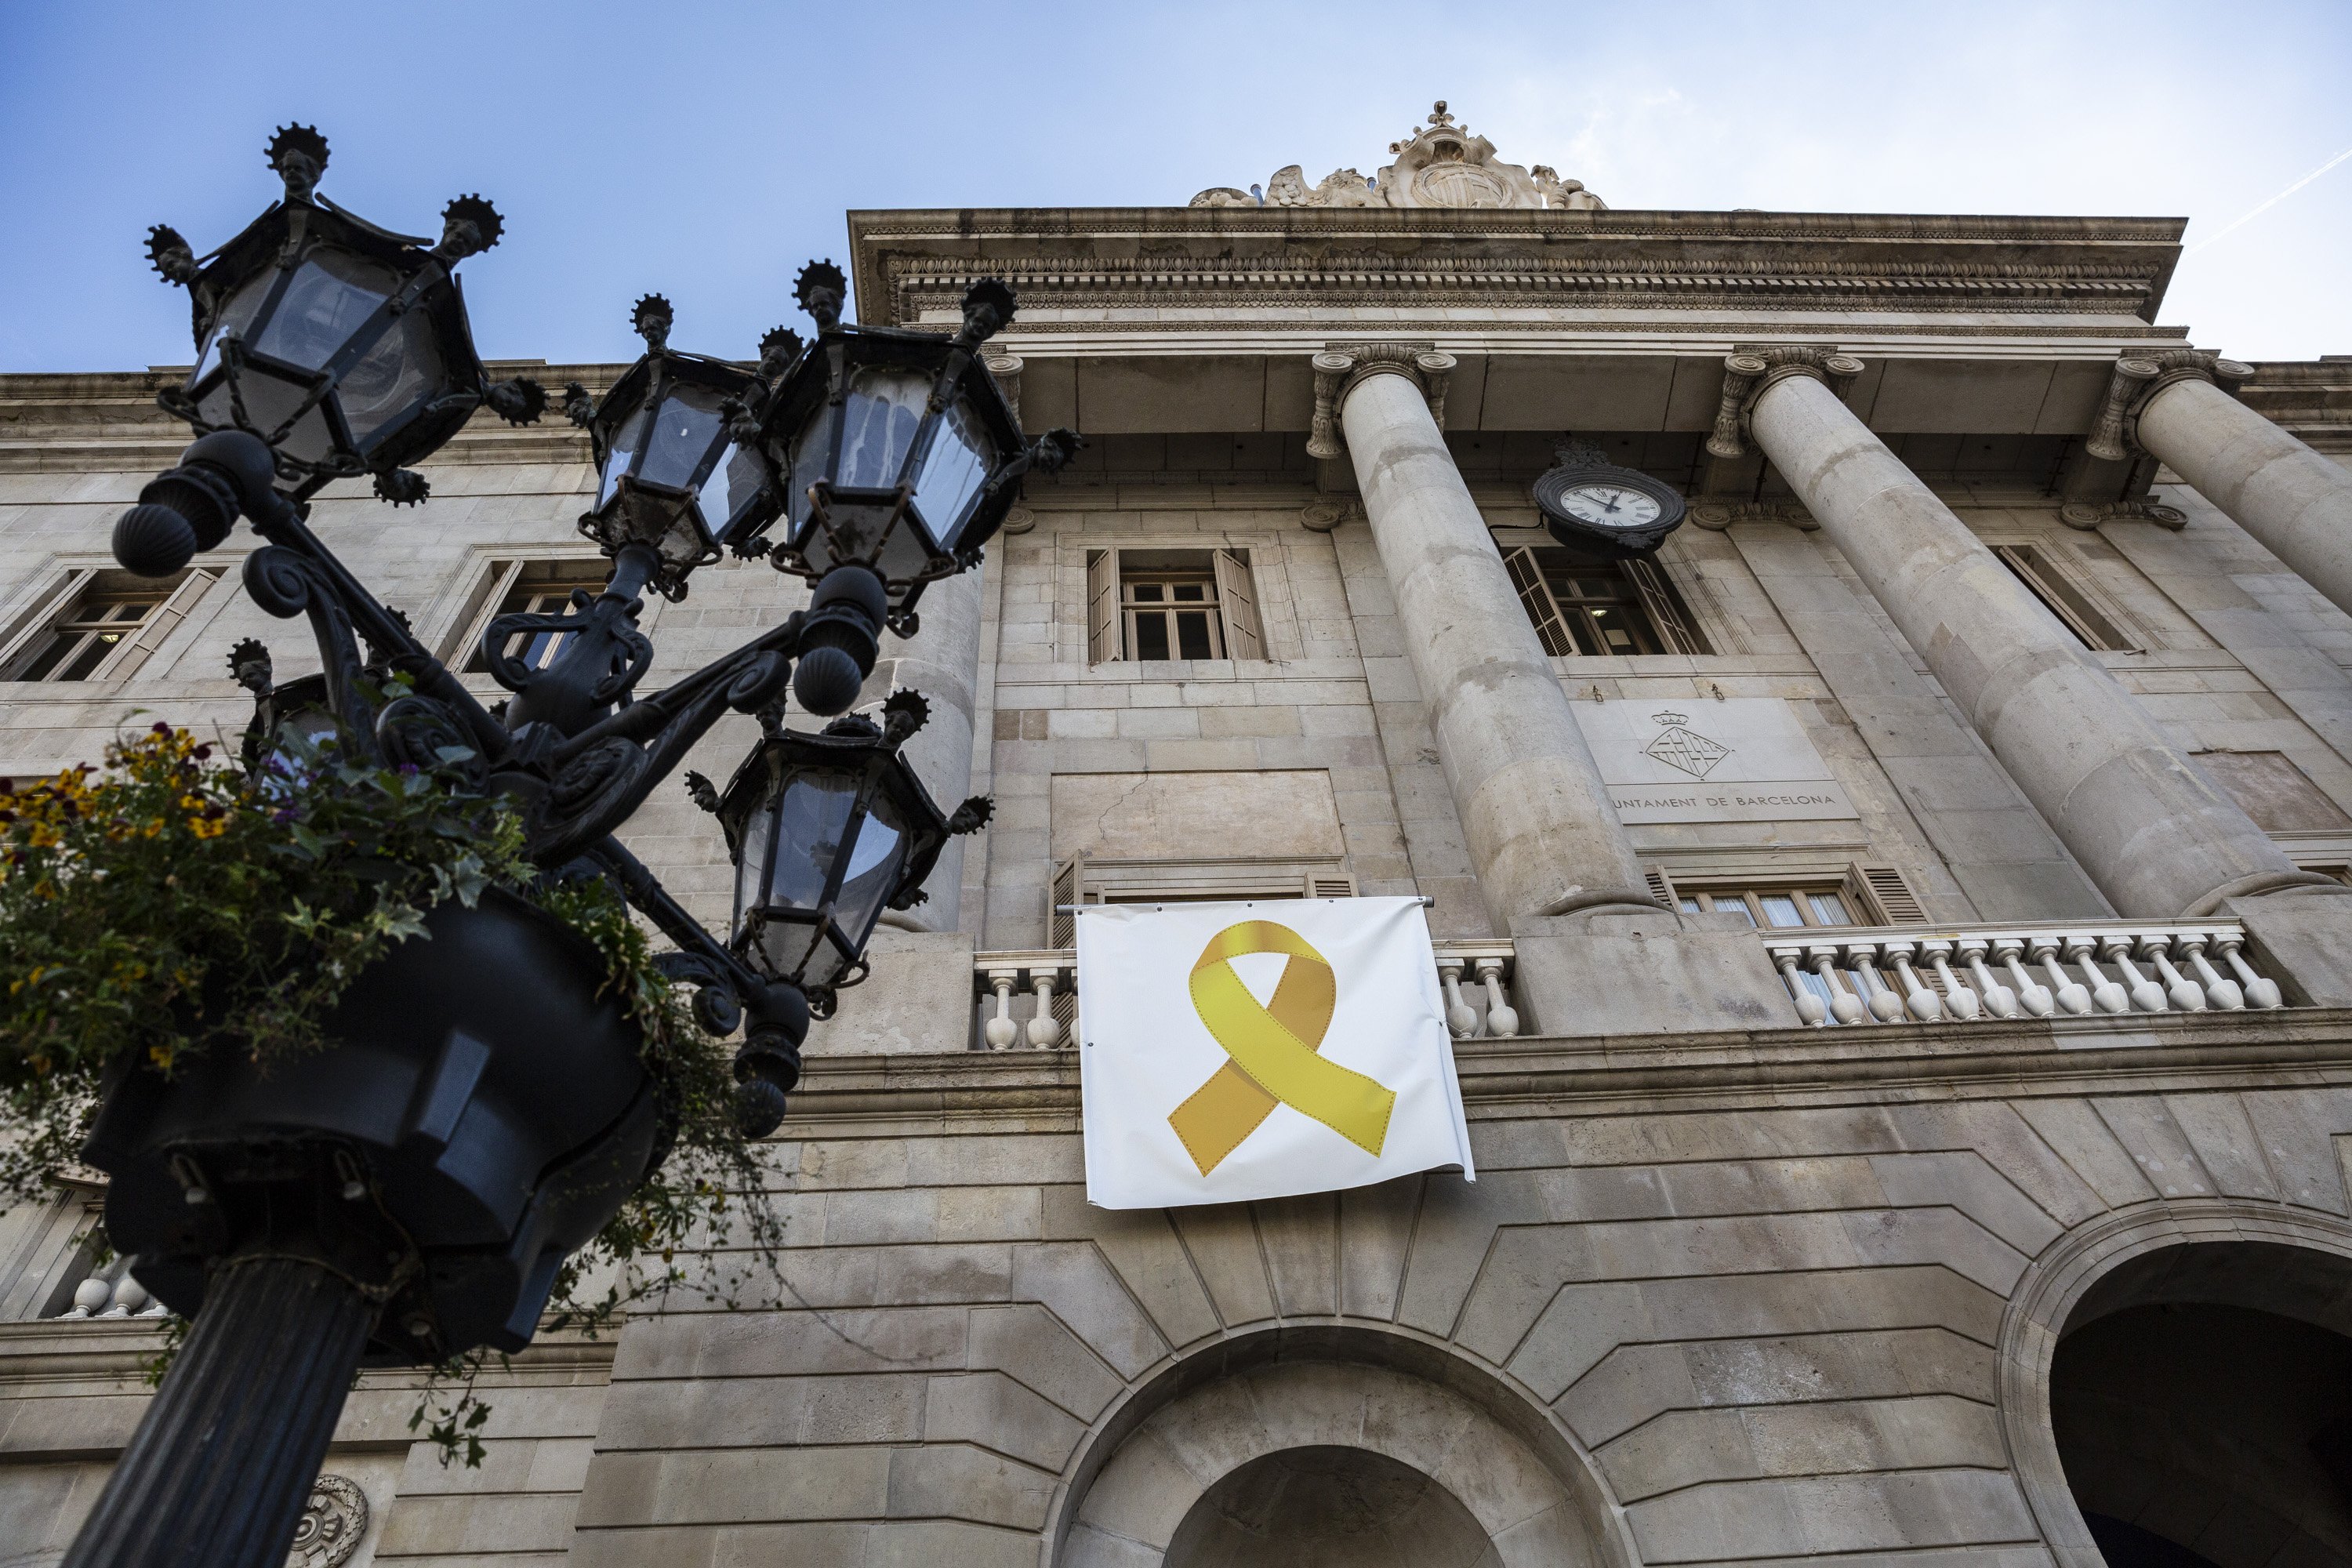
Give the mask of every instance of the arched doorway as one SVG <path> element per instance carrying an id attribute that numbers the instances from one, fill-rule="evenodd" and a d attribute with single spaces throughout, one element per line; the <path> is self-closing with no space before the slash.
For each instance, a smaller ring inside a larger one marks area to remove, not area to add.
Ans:
<path id="1" fill-rule="evenodd" d="M 1634 1554 L 1588 1458 L 1538 1405 L 1446 1346 L 1394 1331 L 1329 1323 L 1290 1326 L 1233 1337 L 1181 1361 L 1106 1415 L 1056 1509 L 1053 1568 L 1630 1568 Z"/>
<path id="2" fill-rule="evenodd" d="M 2305 1568 L 2352 1568 L 2352 1258 L 2269 1243 L 2217 1241 L 2160 1247 L 2131 1258 L 2097 1280 L 2066 1315 L 2052 1355 L 2048 1382 L 2050 1425 L 2067 1488 L 2108 1568 L 2260 1568 L 2274 1563 Z"/>
<path id="3" fill-rule="evenodd" d="M 1163 1558 L 1165 1568 L 1230 1568 L 1255 1563 L 1299 1568 L 1474 1568 L 1494 1544 L 1486 1531 L 1453 1493 L 1431 1477 L 1411 1466 L 1360 1447 L 1319 1445 L 1267 1454 L 1234 1468 L 1203 1492 L 1177 1527 Z"/>

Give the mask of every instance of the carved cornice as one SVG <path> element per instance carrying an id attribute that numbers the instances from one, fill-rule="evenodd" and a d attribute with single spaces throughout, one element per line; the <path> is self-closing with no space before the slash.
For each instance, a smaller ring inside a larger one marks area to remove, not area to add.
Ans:
<path id="1" fill-rule="evenodd" d="M 1197 208 L 976 209 L 851 213 L 850 224 L 860 318 L 876 325 L 913 325 L 928 312 L 951 321 L 972 278 L 1001 275 L 1023 296 L 1014 334 L 1073 329 L 1098 334 L 1182 331 L 1187 310 L 1226 329 L 1239 311 L 1301 323 L 1318 310 L 1382 313 L 1386 337 L 1459 331 L 1460 311 L 1713 314 L 1708 331 L 1728 336 L 1783 336 L 1790 313 L 1832 311 L 1885 317 L 1884 331 L 1907 334 L 1992 336 L 2049 331 L 2066 316 L 2095 323 L 2103 336 L 2161 335 L 2150 326 L 2179 256 L 2179 219 L 1248 205 Z"/>
<path id="2" fill-rule="evenodd" d="M 1026 261 L 1011 268 L 892 251 L 884 262 L 881 306 L 890 322 L 913 322 L 928 312 L 951 314 L 978 277 L 1001 273 L 1021 297 L 1032 329 L 1041 310 L 1106 310 L 1192 307 L 1223 311 L 1282 306 L 1571 307 L 1580 309 L 1768 311 L 1872 310 L 1918 313 L 2087 314 L 2125 318 L 2150 311 L 2157 278 L 2145 267 L 1919 262 L 1891 266 L 1850 261 L 1641 259 L 1530 255 L 1461 258 L 1403 258 L 1378 252 L 1257 258 L 1157 257 Z"/>
<path id="3" fill-rule="evenodd" d="M 1427 400 L 1433 421 L 1443 431 L 1447 387 L 1457 359 L 1428 344 L 1381 343 L 1332 344 L 1311 358 L 1315 377 L 1315 405 L 1307 454 L 1320 460 L 1342 457 L 1345 446 L 1338 415 L 1350 391 L 1367 378 L 1378 374 L 1400 374 L 1415 383 Z"/>
<path id="4" fill-rule="evenodd" d="M 2204 380 L 2231 393 L 2255 374 L 2252 367 L 2210 352 L 2186 348 L 2137 352 L 2117 361 L 2100 412 L 2085 445 L 2091 456 L 2114 462 L 2146 454 L 2137 438 L 2138 416 L 2158 392 L 2184 379 Z"/>
<path id="5" fill-rule="evenodd" d="M 1760 395 L 1780 380 L 1800 374 L 1824 382 L 1842 401 L 1864 366 L 1860 359 L 1840 353 L 1834 345 L 1749 345 L 1738 347 L 1725 359 L 1725 375 L 1715 427 L 1706 444 L 1706 451 L 1718 458 L 1734 460 L 1746 455 L 1749 416 Z"/>

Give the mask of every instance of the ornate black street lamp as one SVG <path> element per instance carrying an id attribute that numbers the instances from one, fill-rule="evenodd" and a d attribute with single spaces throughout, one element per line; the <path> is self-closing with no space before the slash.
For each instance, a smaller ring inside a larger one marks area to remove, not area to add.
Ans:
<path id="1" fill-rule="evenodd" d="M 1058 468 L 1079 445 L 1066 430 L 1027 444 L 973 351 L 1013 313 L 1002 284 L 976 285 L 955 336 L 841 327 L 839 270 L 816 263 L 801 283 L 821 334 L 814 351 L 780 329 L 751 366 L 669 351 L 667 305 L 639 302 L 648 352 L 599 403 L 572 387 L 565 409 L 593 435 L 599 491 L 581 526 L 614 562 L 605 590 L 579 608 L 494 619 L 481 647 L 509 701 L 491 712 L 309 530 L 307 498 L 331 479 L 372 472 L 384 500 L 421 500 L 425 484 L 411 471 L 483 404 L 520 423 L 539 416 L 545 394 L 526 381 L 485 385 L 450 265 L 496 241 L 498 218 L 478 197 L 452 204 L 443 241 L 431 248 L 365 224 L 314 195 L 325 141 L 298 127 L 270 144 L 287 198 L 205 263 L 165 229 L 150 247 L 164 276 L 194 290 L 198 367 L 164 402 L 200 435 L 116 525 L 115 555 L 132 573 L 171 575 L 247 517 L 266 543 L 245 560 L 247 592 L 272 616 L 309 617 L 324 669 L 278 689 L 258 644 L 241 644 L 233 663 L 257 702 L 251 756 L 289 730 L 331 730 L 362 761 L 460 769 L 471 786 L 520 801 L 530 858 L 551 873 L 607 875 L 677 945 L 662 966 L 696 989 L 695 1016 L 714 1036 L 739 1028 L 737 1120 L 754 1137 L 779 1124 L 810 1016 L 863 974 L 863 948 L 883 907 L 911 905 L 946 837 L 985 821 L 984 798 L 943 816 L 898 752 L 924 715 L 913 693 L 807 736 L 782 729 L 786 687 L 817 717 L 844 714 L 871 671 L 886 623 L 910 636 L 921 583 L 971 566 L 1032 468 Z M 171 1079 L 131 1068 L 110 1087 L 85 1157 L 110 1175 L 107 1230 L 142 1283 L 194 1326 L 67 1562 L 78 1568 L 156 1563 L 261 1568 L 281 1562 L 359 1357 L 421 1363 L 529 1342 L 560 1262 L 611 1215 L 660 1156 L 663 1115 L 626 1021 L 584 1003 L 581 960 L 523 900 L 485 895 L 478 907 L 436 906 L 431 943 L 407 943 L 328 1021 L 336 1046 L 261 1076 L 233 1051 Z M 611 835 L 727 710 L 760 714 L 766 735 L 720 802 L 705 780 L 688 787 L 723 816 L 742 868 L 734 941 L 716 942 Z M 816 580 L 810 605 L 655 695 L 635 695 L 653 652 L 636 621 L 648 586 L 677 599 L 720 550 L 769 553 L 768 525 L 792 516 L 773 564 Z M 561 635 L 558 657 L 537 668 L 506 652 L 517 635 Z"/>

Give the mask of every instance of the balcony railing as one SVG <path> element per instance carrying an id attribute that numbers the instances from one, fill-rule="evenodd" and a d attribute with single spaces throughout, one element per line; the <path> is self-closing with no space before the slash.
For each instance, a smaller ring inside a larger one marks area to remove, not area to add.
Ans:
<path id="1" fill-rule="evenodd" d="M 1056 1048 L 1076 1039 L 1076 952 L 1072 949 L 980 952 L 974 958 L 976 1019 L 975 1049 Z M 1519 1033 L 1520 1018 L 1510 1003 L 1507 986 L 1515 958 L 1509 941 L 1439 941 L 1433 944 L 1448 1026 L 1455 1037 L 1510 1037 Z"/>
<path id="2" fill-rule="evenodd" d="M 2085 923 L 2042 929 L 1995 926 L 1759 933 L 1804 1022 L 1812 1025 L 1943 1021 L 2274 1009 L 2284 1005 L 2278 984 L 2256 972 L 2245 953 L 2242 926 L 2226 921 L 2190 923 Z"/>

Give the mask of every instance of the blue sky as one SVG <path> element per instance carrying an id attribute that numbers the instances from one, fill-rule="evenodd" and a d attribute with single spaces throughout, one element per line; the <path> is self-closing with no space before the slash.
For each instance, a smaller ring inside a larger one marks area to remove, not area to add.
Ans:
<path id="1" fill-rule="evenodd" d="M 845 253 L 843 212 L 866 206 L 1180 205 L 1204 185 L 1246 185 L 1295 161 L 1311 181 L 1344 163 L 1370 173 L 1439 96 L 1511 162 L 1552 163 L 1618 206 L 2185 216 L 2192 248 L 2352 145 L 2352 4 L 1113 4 L 618 5 L 64 3 L 11 0 L 0 7 L 0 194 L 16 232 L 0 256 L 0 370 L 100 370 L 186 360 L 185 300 L 144 268 L 144 226 L 170 221 L 203 250 L 228 237 L 276 193 L 259 151 L 278 122 L 317 122 L 333 143 L 325 193 L 384 226 L 430 233 L 448 195 L 479 190 L 507 216 L 507 241 L 465 268 L 478 341 L 494 357 L 628 358 L 630 301 L 650 289 L 675 301 L 679 347 L 748 356 L 761 330 L 793 317 L 789 280 L 804 258 Z M 2205 346 L 2252 360 L 2352 351 L 2352 159 L 2187 257 L 2163 312 Z"/>

